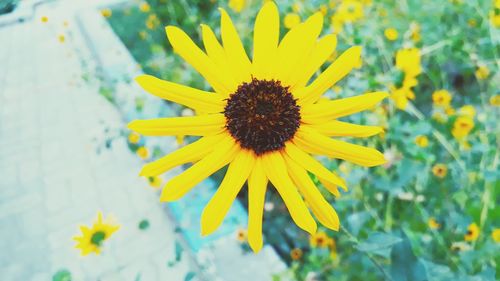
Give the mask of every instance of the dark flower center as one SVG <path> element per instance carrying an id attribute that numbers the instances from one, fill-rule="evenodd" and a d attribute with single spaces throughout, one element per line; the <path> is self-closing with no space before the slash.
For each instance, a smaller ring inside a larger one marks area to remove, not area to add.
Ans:
<path id="1" fill-rule="evenodd" d="M 254 78 L 251 82 L 241 84 L 235 93 L 231 94 L 226 105 L 224 112 L 226 119 L 226 127 L 231 135 L 239 142 L 240 146 L 247 149 L 251 149 L 258 155 L 284 148 L 285 142 L 289 140 L 293 137 L 300 125 L 300 108 L 286 86 L 282 86 L 280 81 L 272 80 L 259 80 Z"/>
<path id="2" fill-rule="evenodd" d="M 102 242 L 104 241 L 106 237 L 106 233 L 102 231 L 98 231 L 94 233 L 91 238 L 91 243 L 97 246 L 101 246 Z"/>

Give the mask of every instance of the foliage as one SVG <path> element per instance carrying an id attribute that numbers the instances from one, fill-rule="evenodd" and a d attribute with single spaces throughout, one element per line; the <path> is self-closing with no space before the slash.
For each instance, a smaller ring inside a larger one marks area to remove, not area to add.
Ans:
<path id="1" fill-rule="evenodd" d="M 283 19 L 287 13 L 298 14 L 302 20 L 319 10 L 325 14 L 325 24 L 338 35 L 338 55 L 349 46 L 356 44 L 364 46 L 362 66 L 325 94 L 331 98 L 340 98 L 377 90 L 397 91 L 405 74 L 395 66 L 396 51 L 407 48 L 417 48 L 421 57 L 421 73 L 414 75 L 417 84 L 410 89 L 414 94 L 405 108 L 398 109 L 393 100 L 371 111 L 356 115 L 347 120 L 360 124 L 380 125 L 386 129 L 385 133 L 367 140 L 348 140 L 383 150 L 388 161 L 385 166 L 367 169 L 336 160 L 322 159 L 332 169 L 338 171 L 347 180 L 350 191 L 337 198 L 324 192 L 338 212 L 343 226 L 340 233 L 324 230 L 334 241 L 334 247 L 313 247 L 308 236 L 294 226 L 276 192 L 268 192 L 264 226 L 266 239 L 290 265 L 290 271 L 283 274 L 300 280 L 494 280 L 496 266 L 499 262 L 499 244 L 490 236 L 500 220 L 500 211 L 495 205 L 498 201 L 500 188 L 498 161 L 499 140 L 498 109 L 500 30 L 491 17 L 496 13 L 493 2 L 480 0 L 463 1 L 459 0 L 434 1 L 430 0 L 330 0 L 296 1 L 277 1 Z M 163 26 L 180 25 L 201 47 L 199 23 L 205 23 L 219 31 L 217 6 L 228 8 L 227 1 L 149 1 L 150 10 L 141 9 L 141 2 L 113 11 L 108 20 L 146 73 L 202 89 L 209 87 L 194 70 L 173 53 L 166 39 Z M 251 50 L 253 19 L 262 1 L 247 1 L 241 12 L 231 12 L 247 50 Z M 436 98 L 443 93 L 433 96 L 433 92 L 444 90 L 452 96 L 450 102 L 440 103 Z M 356 15 L 346 14 L 345 5 L 361 8 Z M 304 254 L 296 260 L 290 257 L 292 249 L 301 249 Z M 470 233 L 473 222 L 478 226 L 476 235 Z M 469 127 L 458 132 L 464 118 Z M 246 195 L 239 194 L 244 204 Z M 281 35 L 287 30 L 283 25 Z"/>

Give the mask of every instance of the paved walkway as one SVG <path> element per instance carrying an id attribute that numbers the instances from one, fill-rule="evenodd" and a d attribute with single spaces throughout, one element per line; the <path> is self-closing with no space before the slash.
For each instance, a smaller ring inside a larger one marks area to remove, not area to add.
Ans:
<path id="1" fill-rule="evenodd" d="M 129 152 L 124 138 L 114 141 L 111 149 L 104 148 L 107 138 L 116 136 L 123 123 L 116 109 L 98 94 L 98 86 L 84 81 L 92 67 L 81 62 L 88 55 L 82 47 L 73 17 L 64 10 L 44 5 L 38 9 L 33 20 L 0 28 L 0 281 L 48 281 L 59 269 L 67 269 L 73 274 L 73 280 L 115 280 L 119 281 L 138 280 L 184 280 L 190 266 L 184 254 L 180 262 L 174 263 L 176 237 L 173 224 L 167 217 L 158 200 L 157 193 L 136 175 L 141 165 L 139 158 Z M 111 213 L 123 227 L 108 242 L 102 256 L 80 257 L 71 238 L 76 235 L 80 224 L 91 224 L 100 209 L 105 214 Z M 138 223 L 145 218 L 151 223 L 147 230 L 138 230 Z M 41 16 L 47 16 L 49 20 L 46 24 L 40 21 Z M 59 41 L 60 34 L 65 36 L 64 42 Z"/>

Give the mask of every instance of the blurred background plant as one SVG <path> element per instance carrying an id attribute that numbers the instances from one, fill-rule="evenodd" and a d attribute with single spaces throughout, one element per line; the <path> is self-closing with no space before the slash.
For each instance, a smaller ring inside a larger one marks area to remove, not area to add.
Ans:
<path id="1" fill-rule="evenodd" d="M 325 229 L 310 237 L 292 224 L 278 195 L 271 188 L 267 198 L 264 227 L 266 242 L 273 246 L 291 268 L 284 275 L 299 280 L 479 280 L 495 280 L 496 266 L 499 262 L 499 229 L 500 213 L 496 205 L 499 200 L 499 109 L 500 1 L 472 0 L 403 0 L 341 0 L 281 1 L 277 3 L 282 14 L 282 34 L 317 11 L 325 15 L 326 32 L 338 34 L 338 55 L 350 45 L 362 45 L 364 52 L 358 68 L 325 95 L 330 98 L 346 97 L 376 90 L 385 90 L 391 93 L 392 100 L 375 110 L 348 118 L 354 123 L 384 126 L 385 132 L 368 140 L 349 140 L 381 149 L 388 160 L 386 166 L 368 169 L 326 158 L 320 159 L 347 179 L 349 191 L 336 198 L 328 193 L 324 194 L 337 210 L 343 226 L 338 234 Z M 101 11 L 136 59 L 145 73 L 201 89 L 209 88 L 200 75 L 173 53 L 165 35 L 164 25 L 179 25 L 201 46 L 200 23 L 208 24 L 219 33 L 219 6 L 229 9 L 249 54 L 251 50 L 253 20 L 263 0 L 190 0 L 150 0 L 133 2 L 127 6 Z M 146 140 L 130 134 L 129 147 L 144 159 L 153 159 L 162 153 L 155 147 L 148 147 Z M 177 116 L 194 114 L 177 106 Z M 136 110 L 143 110 L 142 100 L 136 100 Z M 244 191 L 239 197 L 244 205 L 247 201 Z M 153 186 L 159 186 L 158 179 L 149 179 Z M 244 242 L 244 234 L 234 238 Z M 179 142 L 190 142 L 180 137 Z"/>

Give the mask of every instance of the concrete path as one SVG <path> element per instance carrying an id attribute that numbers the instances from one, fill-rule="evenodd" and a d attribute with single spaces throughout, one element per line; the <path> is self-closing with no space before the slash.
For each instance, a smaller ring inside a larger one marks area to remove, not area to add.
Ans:
<path id="1" fill-rule="evenodd" d="M 105 148 L 107 139 L 116 137 L 124 125 L 116 109 L 98 94 L 98 85 L 84 81 L 91 73 L 92 61 L 86 61 L 87 54 L 75 26 L 73 15 L 63 7 L 47 5 L 38 8 L 32 20 L 0 28 L 0 281 L 48 281 L 59 269 L 68 269 L 74 280 L 115 280 L 119 281 L 138 280 L 184 280 L 191 267 L 184 253 L 179 262 L 175 262 L 176 236 L 173 224 L 164 213 L 154 189 L 136 175 L 142 162 L 129 151 L 123 138 L 114 141 L 110 150 Z M 71 238 L 79 233 L 78 225 L 92 223 L 99 210 L 115 217 L 121 228 L 107 243 L 102 256 L 80 257 Z M 151 226 L 145 230 L 139 230 L 138 223 L 146 218 Z M 41 16 L 48 16 L 48 23 L 41 23 Z"/>

